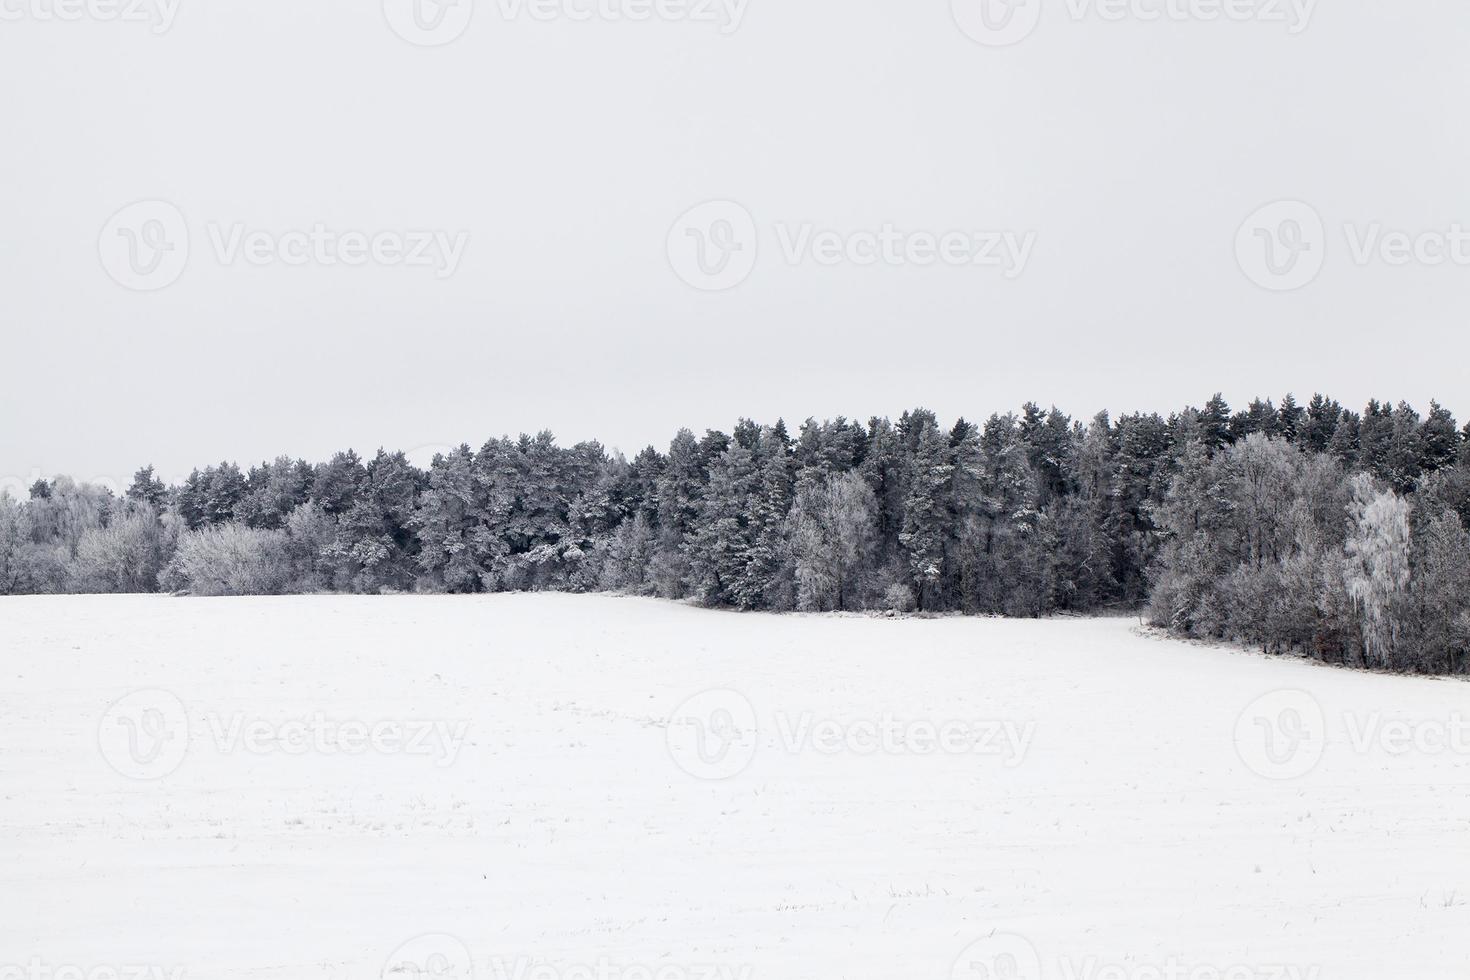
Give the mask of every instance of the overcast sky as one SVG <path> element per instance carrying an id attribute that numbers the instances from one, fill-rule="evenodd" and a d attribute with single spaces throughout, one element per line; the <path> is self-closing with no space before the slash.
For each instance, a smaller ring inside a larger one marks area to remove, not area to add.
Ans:
<path id="1" fill-rule="evenodd" d="M 737 418 L 895 415 L 915 405 L 976 418 L 1035 399 L 1087 418 L 1099 409 L 1171 411 L 1222 390 L 1232 402 L 1323 389 L 1357 408 L 1371 396 L 1443 404 L 1470 416 L 1470 243 L 1450 237 L 1470 216 L 1470 7 L 1461 0 L 1329 0 L 1305 12 L 1290 0 L 1230 0 L 1232 15 L 1209 18 L 1217 0 L 1139 0 L 1113 20 L 1088 0 L 1048 0 L 1037 21 L 1026 0 L 956 0 L 696 0 L 635 20 L 644 0 L 569 0 L 569 11 L 504 0 L 442 10 L 383 0 L 121 0 L 117 11 L 76 0 L 0 0 L 0 222 L 3 256 L 0 474 L 124 477 L 151 460 L 169 477 L 210 461 L 436 446 L 549 427 L 566 443 L 594 437 L 630 453 L 683 427 L 728 429 Z"/>

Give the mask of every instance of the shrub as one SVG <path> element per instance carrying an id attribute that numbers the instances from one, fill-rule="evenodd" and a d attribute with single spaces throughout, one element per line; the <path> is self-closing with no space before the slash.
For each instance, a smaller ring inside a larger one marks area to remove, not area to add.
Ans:
<path id="1" fill-rule="evenodd" d="M 200 596 L 255 595 L 274 595 L 286 591 L 291 582 L 291 564 L 286 533 L 276 530 L 252 529 L 236 523 L 189 531 L 180 538 L 177 552 L 162 578 L 163 585 L 170 590 Z"/>
<path id="2" fill-rule="evenodd" d="M 72 588 L 83 592 L 106 593 L 148 593 L 157 591 L 160 576 L 172 556 L 176 540 L 174 529 L 158 516 L 150 505 L 130 503 L 125 512 L 115 517 L 109 526 L 87 530 L 80 539 L 72 570 Z"/>

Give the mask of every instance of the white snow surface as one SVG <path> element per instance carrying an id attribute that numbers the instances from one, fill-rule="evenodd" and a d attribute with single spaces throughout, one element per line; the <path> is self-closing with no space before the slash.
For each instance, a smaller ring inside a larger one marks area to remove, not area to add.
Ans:
<path id="1" fill-rule="evenodd" d="M 35 597 L 0 599 L 0 979 L 135 976 L 218 978 L 633 980 L 860 978 L 1151 980 L 1170 978 L 1464 979 L 1470 972 L 1470 747 L 1456 723 L 1470 708 L 1464 681 L 1376 675 L 1162 638 L 1127 617 L 1026 621 L 736 614 L 647 599 L 539 594 L 472 597 Z M 346 723 L 428 737 L 410 751 L 388 739 L 351 753 Z M 958 722 L 986 738 L 938 747 L 925 725 L 954 734 Z M 696 742 L 686 714 L 706 710 L 718 740 Z M 141 731 L 132 772 L 117 739 Z M 183 706 L 183 729 L 159 729 L 171 703 Z M 292 742 L 308 723 L 330 735 Z"/>

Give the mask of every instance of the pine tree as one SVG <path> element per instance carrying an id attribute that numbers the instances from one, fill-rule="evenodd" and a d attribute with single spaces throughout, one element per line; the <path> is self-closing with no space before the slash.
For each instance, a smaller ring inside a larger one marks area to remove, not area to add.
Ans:
<path id="1" fill-rule="evenodd" d="M 155 510 L 161 510 L 165 505 L 167 494 L 167 486 L 154 476 L 154 466 L 148 465 L 135 473 L 132 483 L 126 493 L 127 498 L 146 503 Z"/>
<path id="2" fill-rule="evenodd" d="M 435 458 L 428 473 L 428 484 L 420 496 L 412 522 L 419 540 L 418 566 L 439 586 L 451 592 L 478 592 L 484 589 L 484 553 L 486 549 L 486 502 L 484 489 L 477 477 L 475 452 L 462 444 L 458 449 Z"/>
<path id="3" fill-rule="evenodd" d="M 898 538 L 907 555 L 909 572 L 920 610 L 935 598 L 941 586 L 952 468 L 947 437 L 939 429 L 932 414 L 920 411 L 912 417 L 906 437 L 911 439 L 913 447 L 907 493 L 904 499 L 902 530 Z"/>
<path id="4" fill-rule="evenodd" d="M 1345 410 L 1339 418 L 1325 450 L 1339 461 L 1346 469 L 1358 468 L 1360 459 L 1359 436 L 1361 425 L 1361 418 L 1355 413 Z"/>
<path id="5" fill-rule="evenodd" d="M 752 451 L 733 441 L 713 463 L 692 533 L 686 545 L 690 568 L 692 594 L 709 605 L 734 605 L 750 609 L 759 603 L 762 590 L 745 577 L 752 546 L 752 498 L 756 496 L 761 474 Z"/>
<path id="6" fill-rule="evenodd" d="M 1432 473 L 1454 465 L 1459 447 L 1459 435 L 1453 415 L 1436 401 L 1431 401 L 1430 411 L 1419 432 L 1419 468 L 1422 473 Z"/>
<path id="7" fill-rule="evenodd" d="M 1422 472 L 1421 463 L 1423 456 L 1421 421 L 1419 415 L 1405 402 L 1401 402 L 1391 413 L 1387 431 L 1387 444 L 1383 448 L 1378 474 L 1400 493 L 1409 493 L 1414 489 Z"/>
<path id="8" fill-rule="evenodd" d="M 1463 673 L 1470 654 L 1470 564 L 1465 560 L 1470 554 L 1470 535 L 1454 510 L 1445 510 L 1426 522 L 1415 538 L 1413 549 L 1412 593 L 1415 617 L 1412 650 L 1416 659 L 1415 668 L 1427 672 Z"/>
<path id="9" fill-rule="evenodd" d="M 875 565 L 891 574 L 892 584 L 907 580 L 907 572 L 900 567 L 905 563 L 899 538 L 902 531 L 904 502 L 907 491 L 908 470 L 902 438 L 887 418 L 872 418 L 869 423 L 865 457 L 860 471 L 874 494 L 877 504 L 877 535 Z"/>
<path id="10" fill-rule="evenodd" d="M 372 592 L 387 588 L 409 590 L 414 582 L 412 570 L 419 543 L 412 526 L 421 487 L 419 475 L 402 452 L 389 453 L 381 449 L 365 469 L 365 474 L 351 507 L 340 519 L 337 537 L 328 555 L 341 570 L 343 578 L 354 591 Z"/>
<path id="11" fill-rule="evenodd" d="M 767 429 L 762 434 L 757 447 L 756 461 L 760 469 L 760 484 L 752 496 L 751 543 L 745 567 L 735 588 L 738 603 L 745 607 L 790 608 L 795 600 L 787 522 L 793 495 L 793 466 L 784 437 L 776 429 Z"/>
<path id="12" fill-rule="evenodd" d="M 658 594 L 668 598 L 680 598 L 688 593 L 691 577 L 686 542 L 692 534 L 697 519 L 707 477 L 701 467 L 699 444 L 689 429 L 681 429 L 672 442 L 658 484 L 658 549 L 655 557 L 652 579 Z"/>
<path id="13" fill-rule="evenodd" d="M 1333 439 L 1343 413 L 1340 404 L 1318 393 L 1314 395 L 1306 411 L 1306 416 L 1302 424 L 1300 439 L 1306 448 L 1315 452 L 1326 452 Z"/>
<path id="14" fill-rule="evenodd" d="M 335 517 L 345 513 L 350 509 L 358 489 L 367 474 L 355 450 L 348 450 L 334 455 L 330 461 L 317 467 L 310 498 L 317 502 L 326 513 Z"/>
<path id="15" fill-rule="evenodd" d="M 1232 417 L 1230 409 L 1221 393 L 1216 393 L 1207 403 L 1199 415 L 1200 434 L 1204 446 L 1210 454 L 1217 452 L 1230 442 Z"/>
<path id="16" fill-rule="evenodd" d="M 1306 419 L 1306 411 L 1297 404 L 1293 394 L 1289 393 L 1284 396 L 1278 411 L 1279 427 L 1279 434 L 1288 441 L 1295 444 L 1302 440 L 1302 429 Z"/>

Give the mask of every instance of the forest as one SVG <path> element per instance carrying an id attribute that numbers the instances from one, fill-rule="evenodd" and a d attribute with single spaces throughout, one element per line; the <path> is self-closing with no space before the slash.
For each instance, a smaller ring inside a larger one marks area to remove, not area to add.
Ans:
<path id="1" fill-rule="evenodd" d="M 1405 403 L 1372 402 L 1359 414 L 1328 398 L 1260 400 L 1236 412 L 1218 394 L 1197 409 L 1079 421 L 1039 405 L 945 428 L 932 412 L 916 408 L 897 419 L 807 421 L 796 431 L 743 419 L 729 432 L 680 430 L 664 452 L 648 447 L 630 460 L 591 441 L 564 448 L 547 432 L 460 446 L 419 470 L 401 452 L 339 453 L 323 463 L 281 457 L 243 469 L 231 461 L 196 469 L 181 485 L 168 486 L 144 466 L 123 495 L 62 477 L 34 482 L 25 501 L 0 494 L 0 594 L 169 592 L 201 596 L 338 592 L 614 591 L 748 610 L 950 613 L 1017 616 L 1141 609 L 1151 622 L 1186 636 L 1233 641 L 1356 667 L 1429 673 L 1470 672 L 1470 430 L 1437 403 L 1424 416 Z"/>

